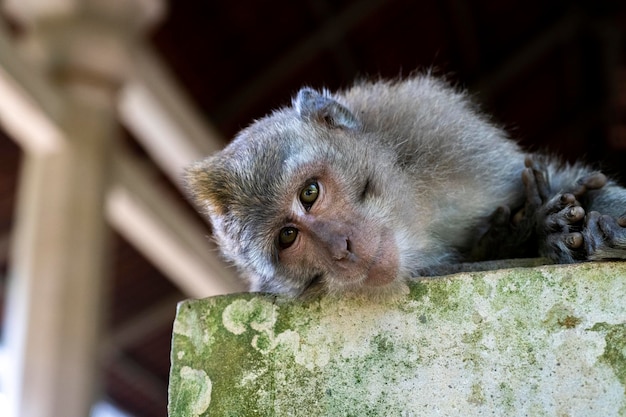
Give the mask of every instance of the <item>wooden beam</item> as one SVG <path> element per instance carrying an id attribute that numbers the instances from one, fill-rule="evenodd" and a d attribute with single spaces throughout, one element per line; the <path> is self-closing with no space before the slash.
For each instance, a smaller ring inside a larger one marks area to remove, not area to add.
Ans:
<path id="1" fill-rule="evenodd" d="M 148 172 L 125 175 L 131 181 L 144 181 L 144 184 L 131 185 L 121 179 L 124 186 L 135 191 L 128 193 L 119 188 L 112 196 L 112 209 L 110 217 L 120 232 L 170 277 L 188 296 L 201 297 L 246 290 L 244 286 L 237 281 L 233 270 L 227 268 L 218 256 L 215 246 L 210 244 L 207 236 L 200 236 L 198 231 L 206 229 L 194 219 L 184 213 L 184 209 L 164 202 L 166 198 L 141 194 L 155 193 L 159 187 L 152 185 Z M 173 183 L 182 189 L 181 174 L 184 168 L 191 163 L 221 149 L 226 142 L 215 129 L 201 117 L 188 96 L 178 84 L 165 65 L 147 45 L 140 45 L 133 54 L 133 75 L 121 94 L 118 109 L 120 119 Z M 139 165 L 128 159 L 120 162 L 132 170 L 140 169 Z M 133 200 L 138 194 L 154 204 Z M 140 237 L 138 230 L 139 224 L 144 229 Z M 177 226 L 167 226 L 168 221 L 173 221 Z M 173 257 L 172 253 L 180 253 L 180 258 Z"/>
<path id="2" fill-rule="evenodd" d="M 243 291 L 245 287 L 237 281 L 235 271 L 226 268 L 216 255 L 216 249 L 210 245 L 208 237 L 199 232 L 207 227 L 194 217 L 186 213 L 183 204 L 168 197 L 147 169 L 122 152 L 118 152 L 114 159 L 115 182 L 108 195 L 107 210 L 109 221 L 122 235 L 160 269 L 188 296 L 198 298 L 221 294 Z"/>
<path id="3" fill-rule="evenodd" d="M 164 64 L 147 45 L 143 45 L 133 53 L 133 77 L 123 90 L 119 104 L 120 119 L 174 183 L 180 185 L 181 172 L 185 166 L 222 148 L 226 142 L 221 135 L 207 122 L 200 115 Z"/>

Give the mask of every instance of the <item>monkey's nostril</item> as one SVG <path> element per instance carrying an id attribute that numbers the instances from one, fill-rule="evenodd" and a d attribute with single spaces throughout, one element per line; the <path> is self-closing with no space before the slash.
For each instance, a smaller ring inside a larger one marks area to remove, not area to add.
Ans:
<path id="1" fill-rule="evenodd" d="M 332 245 L 332 255 L 335 260 L 341 260 L 349 258 L 352 254 L 352 245 L 351 241 L 347 238 L 338 238 Z"/>

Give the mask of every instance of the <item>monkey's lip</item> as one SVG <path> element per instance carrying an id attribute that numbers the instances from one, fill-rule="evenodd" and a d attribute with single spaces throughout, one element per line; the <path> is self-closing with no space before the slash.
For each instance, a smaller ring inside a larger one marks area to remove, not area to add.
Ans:
<path id="1" fill-rule="evenodd" d="M 362 285 L 373 287 L 387 285 L 396 279 L 398 272 L 398 252 L 393 235 L 390 230 L 386 228 L 382 230 L 377 250 L 373 260 L 369 265 L 367 269 L 367 274 Z"/>

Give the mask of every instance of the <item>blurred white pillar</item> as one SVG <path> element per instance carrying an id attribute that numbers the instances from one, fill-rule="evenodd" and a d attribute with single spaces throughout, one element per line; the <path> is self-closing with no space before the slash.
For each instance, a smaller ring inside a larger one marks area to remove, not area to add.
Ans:
<path id="1" fill-rule="evenodd" d="M 11 417 L 81 417 L 89 415 L 97 382 L 97 348 L 100 338 L 103 301 L 107 298 L 103 283 L 107 269 L 105 259 L 107 234 L 103 211 L 105 189 L 107 180 L 113 119 L 103 112 L 84 105 L 74 107 L 75 117 L 66 125 L 67 145 L 53 153 L 25 155 L 21 173 L 10 275 L 5 339 L 11 359 L 11 373 L 7 392 L 12 412 Z"/>
<path id="2" fill-rule="evenodd" d="M 6 317 L 5 339 L 11 360 L 7 391 L 11 417 L 86 417 L 94 403 L 99 381 L 98 348 L 102 336 L 101 325 L 107 292 L 105 286 L 107 267 L 107 228 L 105 220 L 105 195 L 111 175 L 111 155 L 117 135 L 116 94 L 128 75 L 128 52 L 143 19 L 139 16 L 144 4 L 154 4 L 143 0 L 6 0 L 4 6 L 26 26 L 24 51 L 48 81 L 58 89 L 61 98 L 56 119 L 61 137 L 56 146 L 25 152 L 18 193 Z"/>

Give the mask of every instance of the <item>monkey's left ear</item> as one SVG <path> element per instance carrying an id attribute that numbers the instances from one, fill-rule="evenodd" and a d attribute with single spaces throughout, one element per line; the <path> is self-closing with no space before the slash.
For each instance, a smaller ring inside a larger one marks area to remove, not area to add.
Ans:
<path id="1" fill-rule="evenodd" d="M 345 107 L 335 100 L 312 89 L 308 88 L 303 88 L 298 93 L 293 102 L 294 107 L 301 117 L 318 121 L 326 124 L 332 127 L 340 127 L 352 129 L 359 127 L 359 122 L 355 116 Z"/>

